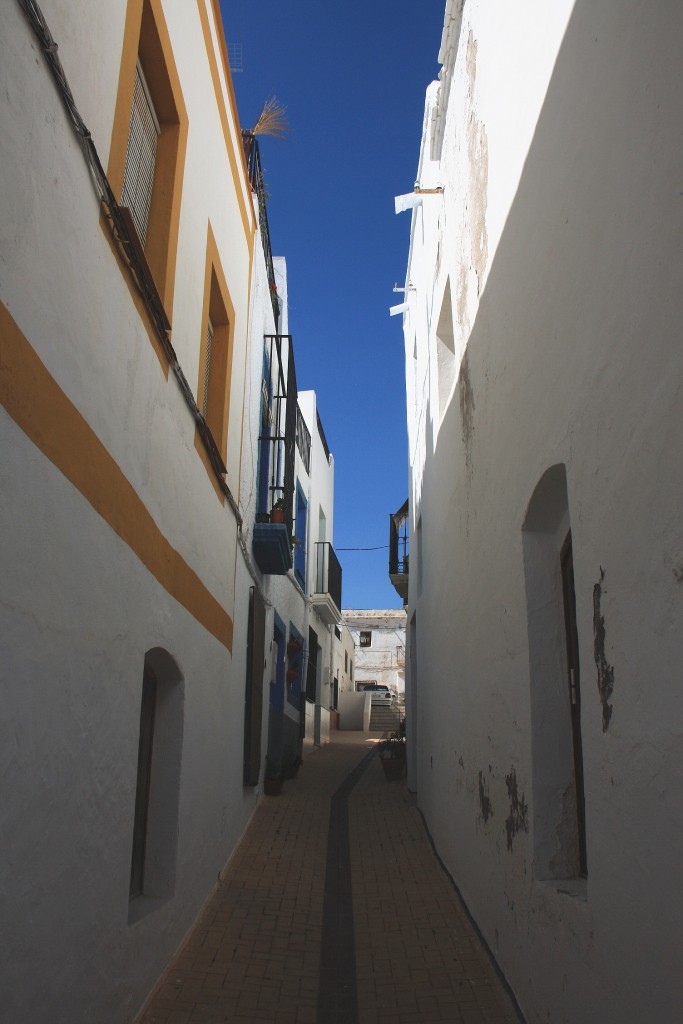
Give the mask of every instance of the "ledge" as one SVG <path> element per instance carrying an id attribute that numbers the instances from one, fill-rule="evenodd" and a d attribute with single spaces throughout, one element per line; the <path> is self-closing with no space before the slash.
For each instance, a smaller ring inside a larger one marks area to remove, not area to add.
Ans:
<path id="1" fill-rule="evenodd" d="M 579 877 L 564 879 L 536 879 L 538 884 L 580 902 L 587 902 L 587 879 Z"/>
<path id="2" fill-rule="evenodd" d="M 269 575 L 286 575 L 292 567 L 292 556 L 291 545 L 286 524 L 268 523 L 255 523 L 252 544 L 252 548 L 255 560 L 262 573 Z"/>

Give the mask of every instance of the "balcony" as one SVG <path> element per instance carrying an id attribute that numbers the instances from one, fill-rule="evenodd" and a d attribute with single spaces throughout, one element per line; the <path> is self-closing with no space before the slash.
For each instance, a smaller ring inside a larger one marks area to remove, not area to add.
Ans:
<path id="1" fill-rule="evenodd" d="M 271 300 L 276 328 L 279 323 L 280 312 L 276 285 L 266 207 L 266 191 L 264 183 L 258 141 L 252 131 L 242 130 L 243 145 L 251 186 L 257 197 L 259 216 L 259 225 L 270 291 Z"/>
<path id="2" fill-rule="evenodd" d="M 269 575 L 285 575 L 292 567 L 292 550 L 287 526 L 283 523 L 264 522 L 255 524 L 253 533 L 252 548 L 255 560 L 262 573 Z"/>
<path id="3" fill-rule="evenodd" d="M 298 409 L 296 378 L 291 335 L 265 335 L 264 340 L 264 354 L 261 396 L 261 430 L 258 441 L 257 490 L 256 520 L 253 533 L 252 546 L 255 561 L 262 573 L 270 575 L 286 575 L 292 567 L 293 521 L 293 495 L 294 491 L 296 430 Z"/>
<path id="4" fill-rule="evenodd" d="M 315 563 L 316 571 L 314 592 L 311 597 L 311 602 L 313 607 L 324 622 L 331 625 L 338 623 L 341 619 L 342 587 L 342 569 L 331 544 L 327 542 L 316 542 L 315 547 Z"/>
<path id="5" fill-rule="evenodd" d="M 408 533 L 409 523 L 409 503 L 407 499 L 403 506 L 395 513 L 390 515 L 389 558 L 389 575 L 391 583 L 405 604 L 408 597 L 409 573 L 409 537 Z"/>

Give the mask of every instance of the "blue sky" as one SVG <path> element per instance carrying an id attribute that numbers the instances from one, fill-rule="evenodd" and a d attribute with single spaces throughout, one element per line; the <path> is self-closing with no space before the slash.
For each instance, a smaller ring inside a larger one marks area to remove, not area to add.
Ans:
<path id="1" fill-rule="evenodd" d="M 316 390 L 320 415 L 335 462 L 335 508 L 334 545 L 343 568 L 343 603 L 345 607 L 400 607 L 401 601 L 388 580 L 388 516 L 402 505 L 407 495 L 407 457 L 403 342 L 400 317 L 389 318 L 388 307 L 402 300 L 391 288 L 404 283 L 409 237 L 409 214 L 394 215 L 393 196 L 412 190 L 416 174 L 426 86 L 439 74 L 438 56 L 445 0 L 351 0 L 338 4 L 309 0 L 262 0 L 258 3 L 220 1 L 227 43 L 242 45 L 243 71 L 233 75 L 241 126 L 252 127 L 265 100 L 273 94 L 286 107 L 289 127 L 287 139 L 261 138 L 261 155 L 269 194 L 268 213 L 273 254 L 287 258 L 290 329 L 294 343 L 299 388 Z M 356 552 L 339 549 L 382 546 L 378 551 Z"/>

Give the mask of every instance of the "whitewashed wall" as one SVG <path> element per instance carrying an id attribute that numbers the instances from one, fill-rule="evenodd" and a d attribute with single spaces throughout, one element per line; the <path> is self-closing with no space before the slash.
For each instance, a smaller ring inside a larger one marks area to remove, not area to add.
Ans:
<path id="1" fill-rule="evenodd" d="M 328 461 L 317 425 L 317 396 L 313 390 L 301 390 L 299 394 L 299 406 L 311 436 L 311 457 L 308 499 L 308 533 L 307 544 L 306 589 L 309 596 L 314 593 L 316 586 L 316 542 L 323 540 L 333 544 L 334 512 L 334 458 L 331 453 Z M 309 608 L 309 625 L 317 632 L 322 658 L 320 677 L 320 685 L 312 721 L 314 742 L 323 745 L 329 741 L 329 710 L 332 703 L 332 693 L 334 637 L 333 628 L 324 621 L 314 608 Z M 310 722 L 307 726 L 307 739 L 311 734 Z M 320 513 L 325 520 L 321 526 Z"/>
<path id="2" fill-rule="evenodd" d="M 683 706 L 676 683 L 681 650 L 681 415 L 680 111 L 683 93 L 680 59 L 683 9 L 678 5 L 530 1 L 522 5 L 470 2 L 448 4 L 442 56 L 453 69 L 428 90 L 418 179 L 423 189 L 443 186 L 412 213 L 405 330 L 411 494 L 408 721 L 417 727 L 411 778 L 434 840 L 531 1024 L 635 1024 L 643 1020 L 676 1021 L 683 1001 L 678 959 L 683 901 L 677 873 L 683 854 L 681 819 Z M 572 531 L 579 640 L 588 871 L 586 882 L 543 879 L 537 842 L 552 810 L 543 803 L 532 754 L 544 732 L 532 719 L 539 641 L 534 608 L 527 612 L 530 563 L 525 561 L 523 528 L 534 490 L 548 468 L 566 466 L 568 521 Z M 453 326 L 450 365 L 441 313 L 449 292 Z M 432 137 L 443 131 L 443 147 L 432 152 Z"/>
<path id="3" fill-rule="evenodd" d="M 14 1021 L 130 1021 L 207 898 L 254 810 L 257 794 L 241 787 L 248 577 L 238 548 L 236 518 L 221 501 L 194 446 L 194 423 L 171 373 L 166 379 L 99 222 L 99 208 L 88 171 L 51 78 L 18 3 L 8 2 L 0 13 L 3 46 L 0 148 L 0 284 L 2 303 L 47 375 L 85 421 L 87 437 L 97 437 L 171 549 L 189 566 L 199 588 L 233 619 L 232 653 L 156 579 L 120 535 L 105 476 L 93 488 L 104 500 L 98 511 L 49 456 L 52 440 L 59 442 L 61 423 L 51 422 L 37 442 L 0 408 L 2 516 L 2 774 L 8 784 L 0 824 L 5 841 L 1 876 L 6 943 L 0 975 L 0 1017 Z M 253 214 L 227 86 L 220 87 L 232 141 L 226 145 L 209 69 L 197 5 L 162 4 L 190 124 L 181 208 L 173 315 L 173 343 L 190 386 L 196 388 L 207 234 L 210 218 L 235 310 L 235 342 L 227 449 L 228 483 L 238 493 Z M 144 653 L 160 646 L 171 654 L 183 679 L 182 740 L 174 894 L 130 924 L 128 896 Z M 74 95 L 106 167 L 111 134 L 126 6 L 121 0 L 69 5 L 44 0 L 43 7 Z M 83 479 L 92 482 L 89 452 L 83 452 Z M 235 147 L 237 182 L 233 188 L 229 147 Z"/>
<path id="4" fill-rule="evenodd" d="M 339 680 L 339 693 L 348 692 L 354 689 L 351 677 L 353 663 L 355 655 L 355 647 L 353 638 L 346 624 L 342 621 L 340 628 L 341 637 L 334 645 L 334 676 Z"/>

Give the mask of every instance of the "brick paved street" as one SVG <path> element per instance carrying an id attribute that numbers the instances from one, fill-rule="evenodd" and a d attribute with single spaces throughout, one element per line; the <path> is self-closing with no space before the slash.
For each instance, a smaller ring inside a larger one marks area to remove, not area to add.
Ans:
<path id="1" fill-rule="evenodd" d="M 517 1024 L 519 1019 L 431 847 L 422 821 L 404 781 L 387 783 L 377 756 L 364 760 L 377 738 L 362 733 L 335 733 L 332 744 L 307 756 L 297 779 L 288 781 L 279 797 L 264 797 L 216 892 L 142 1014 L 139 1024 L 200 1024 L 226 1020 L 238 1024 L 427 1024 L 439 1021 L 455 1024 Z"/>

